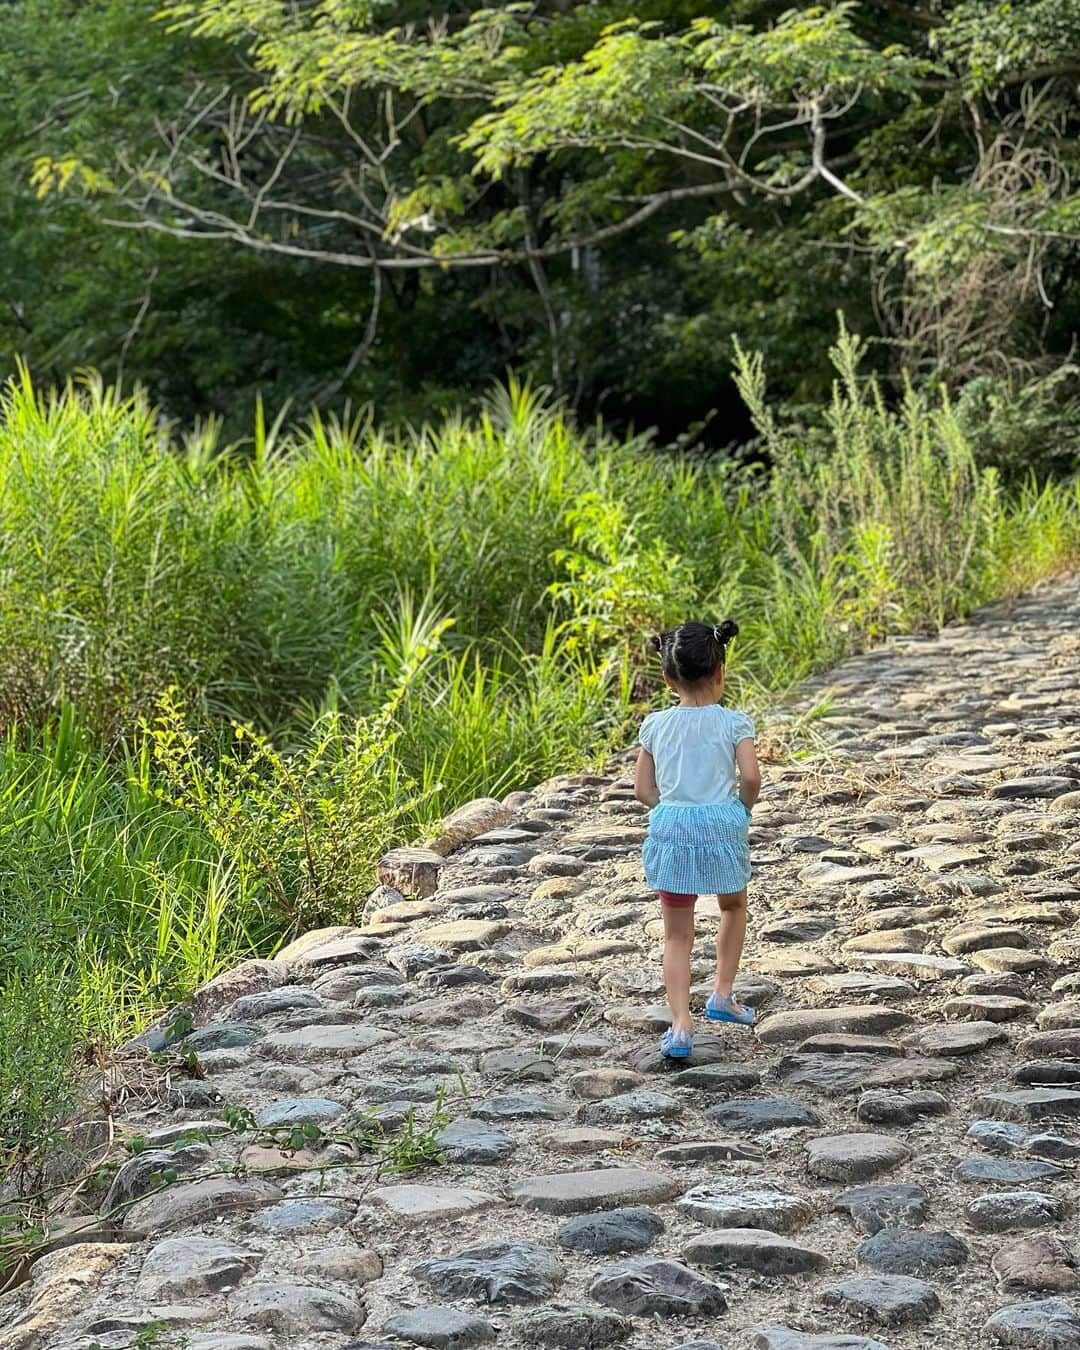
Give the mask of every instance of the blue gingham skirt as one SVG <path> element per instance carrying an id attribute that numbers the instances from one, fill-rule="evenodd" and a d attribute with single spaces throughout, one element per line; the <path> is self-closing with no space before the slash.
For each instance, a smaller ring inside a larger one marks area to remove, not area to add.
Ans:
<path id="1" fill-rule="evenodd" d="M 725 802 L 696 805 L 659 803 L 649 811 L 647 834 L 641 851 L 647 885 L 653 889 L 680 893 L 707 894 L 725 894 L 737 892 L 745 887 L 751 875 L 748 839 L 750 812 L 737 796 Z"/>

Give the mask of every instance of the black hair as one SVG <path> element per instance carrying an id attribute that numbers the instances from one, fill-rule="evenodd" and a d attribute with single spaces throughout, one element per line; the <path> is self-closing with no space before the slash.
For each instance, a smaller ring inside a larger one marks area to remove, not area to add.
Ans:
<path id="1" fill-rule="evenodd" d="M 699 621 L 689 621 L 654 636 L 651 641 L 654 648 L 660 655 L 665 675 L 679 684 L 690 685 L 714 675 L 717 669 L 725 664 L 727 646 L 738 633 L 738 625 L 733 619 L 727 619 L 713 627 Z"/>

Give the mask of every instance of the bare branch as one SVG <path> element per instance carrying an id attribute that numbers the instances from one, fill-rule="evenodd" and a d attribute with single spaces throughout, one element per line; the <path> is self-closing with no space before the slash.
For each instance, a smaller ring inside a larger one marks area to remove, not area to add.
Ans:
<path id="1" fill-rule="evenodd" d="M 340 390 L 353 373 L 361 361 L 365 359 L 376 337 L 382 294 L 382 270 L 376 265 L 373 269 L 373 299 L 364 331 L 359 342 L 353 351 L 341 374 L 317 392 L 314 398 L 315 405 L 321 405 Z"/>

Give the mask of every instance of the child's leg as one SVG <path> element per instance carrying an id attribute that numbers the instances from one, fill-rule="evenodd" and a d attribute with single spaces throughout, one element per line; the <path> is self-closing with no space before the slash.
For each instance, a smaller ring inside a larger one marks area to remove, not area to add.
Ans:
<path id="1" fill-rule="evenodd" d="M 723 997 L 731 997 L 734 980 L 739 968 L 746 933 L 746 907 L 747 897 L 745 888 L 739 892 L 717 896 L 721 914 L 716 940 L 717 964 L 714 991 Z"/>
<path id="2" fill-rule="evenodd" d="M 660 891 L 665 933 L 663 960 L 663 972 L 668 1004 L 672 1018 L 672 1030 L 692 1030 L 689 1002 L 691 954 L 694 940 L 694 908 L 696 895 Z"/>

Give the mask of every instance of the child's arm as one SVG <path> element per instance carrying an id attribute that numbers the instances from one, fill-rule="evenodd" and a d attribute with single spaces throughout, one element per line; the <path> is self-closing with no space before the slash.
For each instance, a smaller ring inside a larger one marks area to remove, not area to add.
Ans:
<path id="1" fill-rule="evenodd" d="M 739 796 L 748 809 L 752 808 L 759 796 L 762 780 L 757 758 L 755 742 L 751 737 L 740 739 L 735 748 L 735 754 L 739 775 Z"/>
<path id="2" fill-rule="evenodd" d="M 660 797 L 656 782 L 654 761 L 652 755 L 640 746 L 635 772 L 634 794 L 636 799 L 650 808 L 658 804 Z"/>

